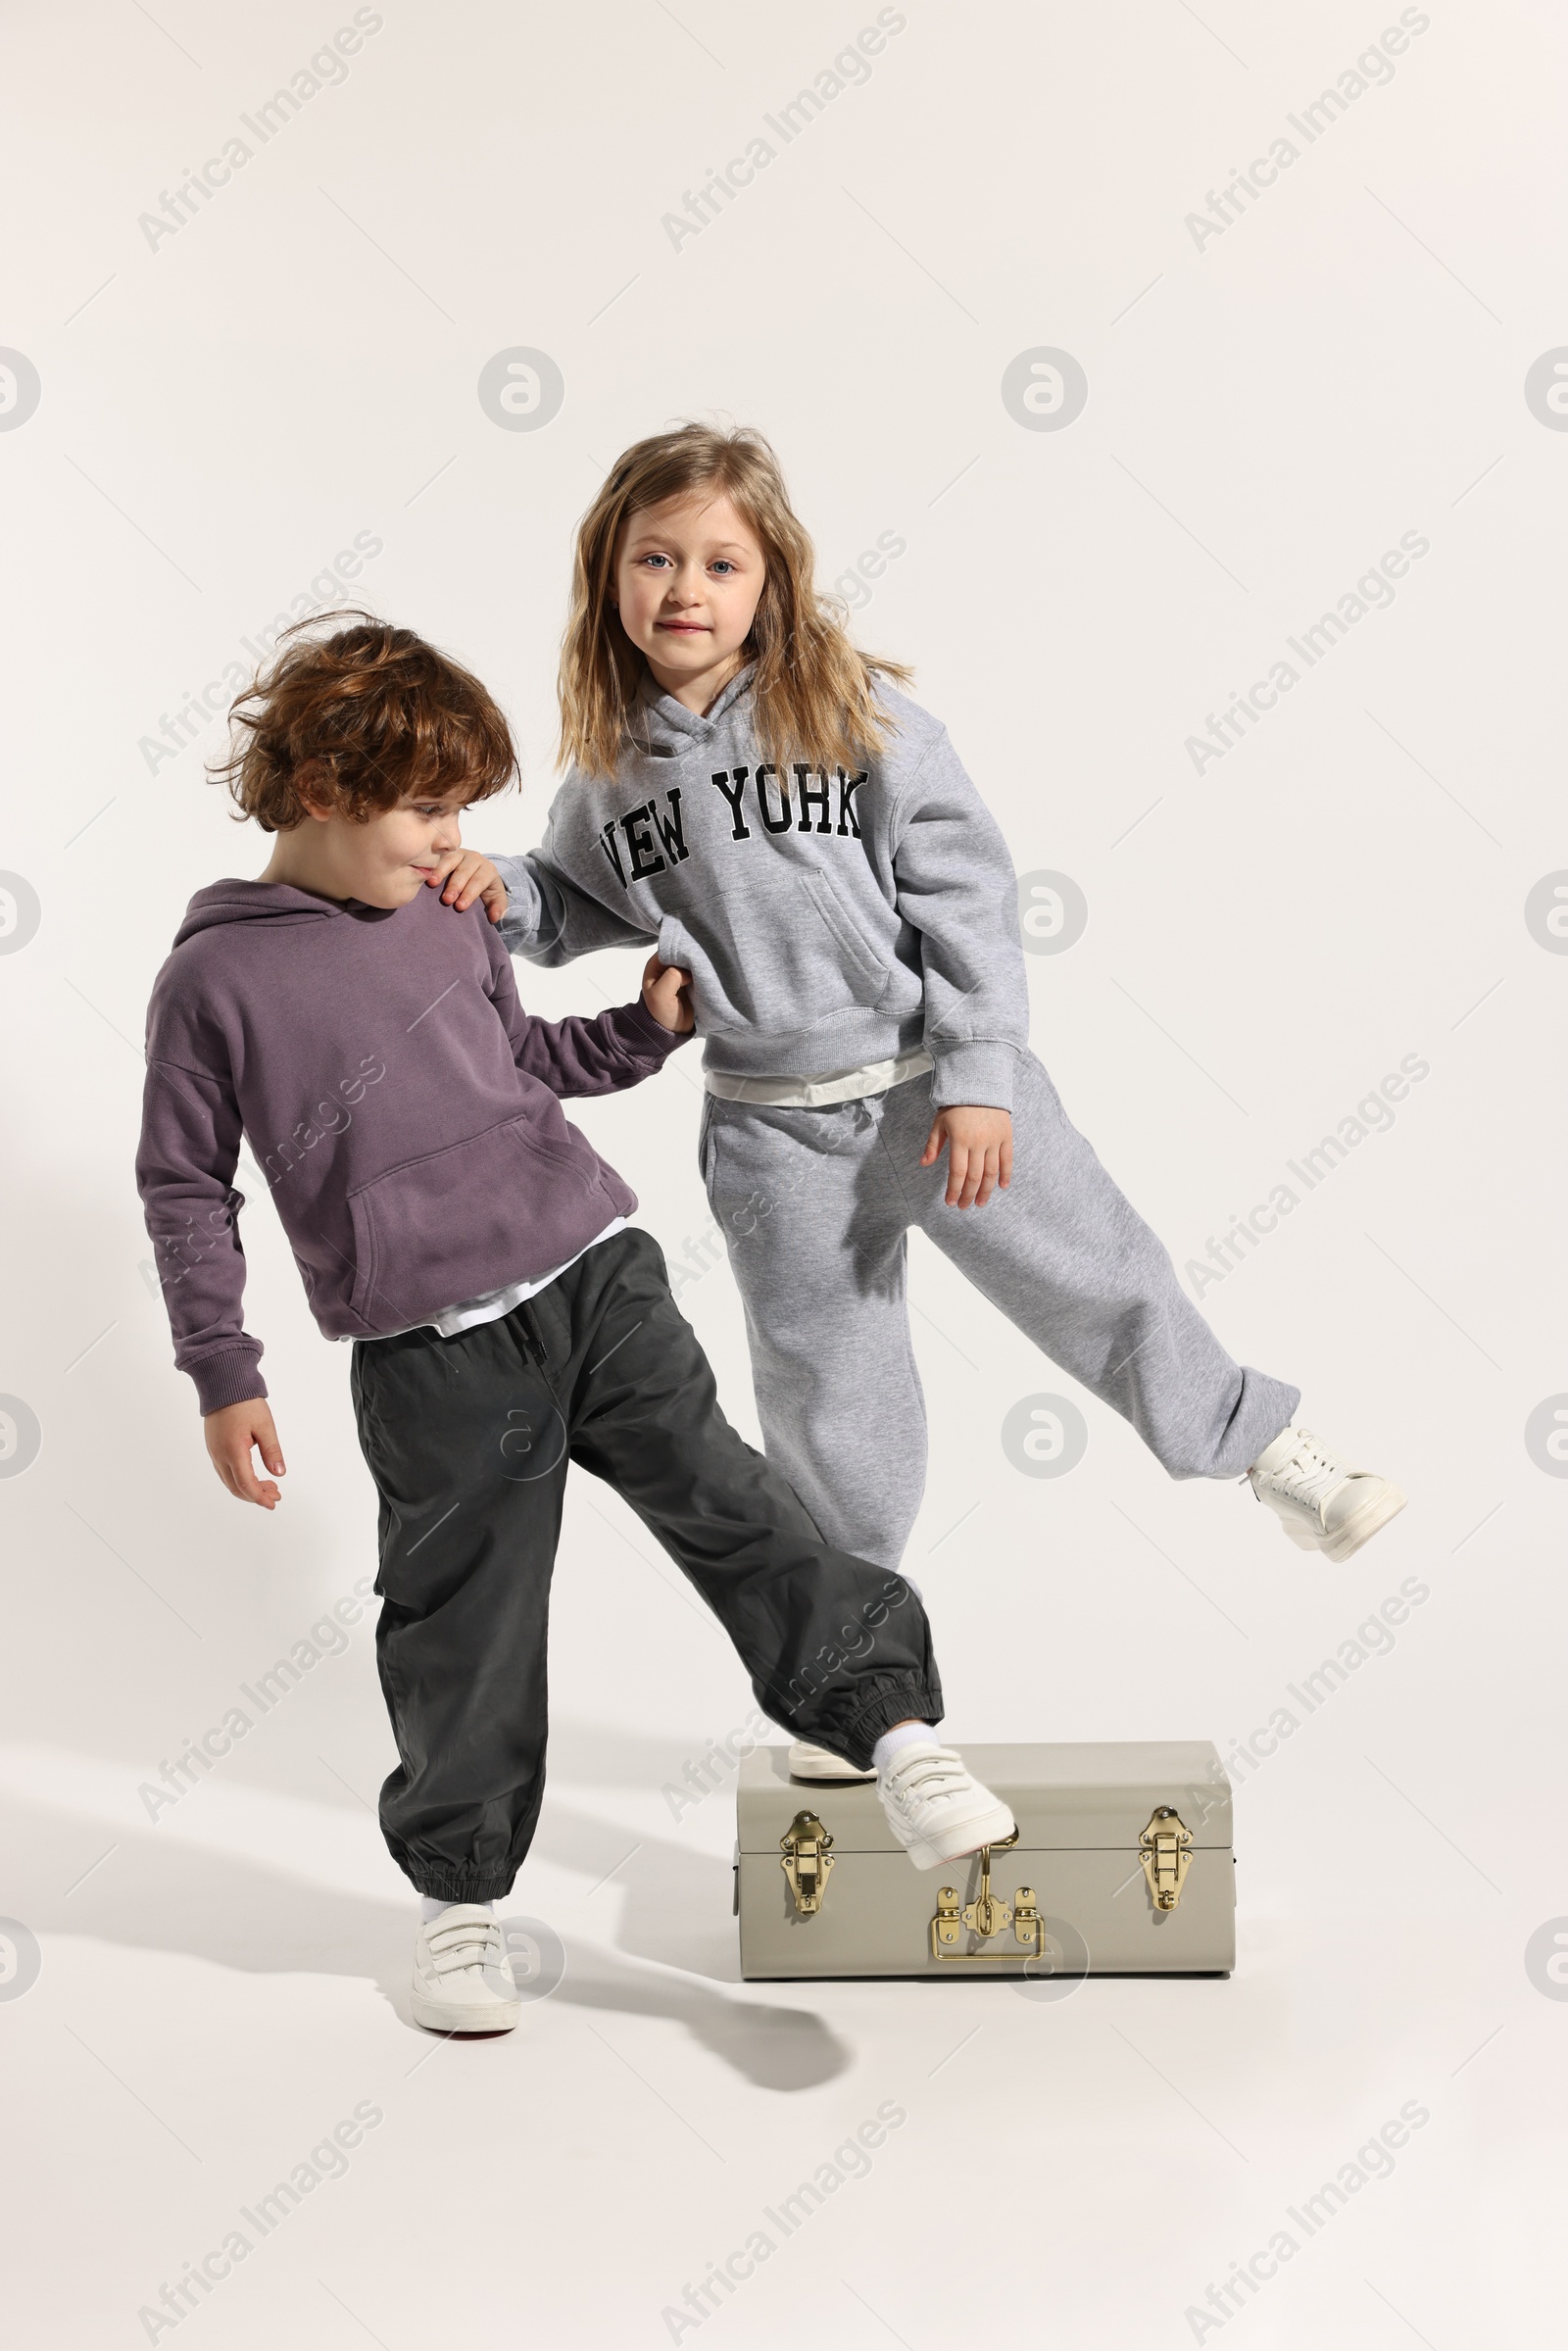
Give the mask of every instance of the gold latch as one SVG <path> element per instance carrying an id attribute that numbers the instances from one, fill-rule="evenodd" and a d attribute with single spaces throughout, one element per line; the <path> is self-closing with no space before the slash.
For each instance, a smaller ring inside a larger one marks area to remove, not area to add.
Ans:
<path id="1" fill-rule="evenodd" d="M 1153 1905 L 1161 1911 L 1171 1911 L 1178 1905 L 1191 1860 L 1192 1836 L 1172 1806 L 1156 1807 L 1140 1838 L 1140 1857 Z"/>
<path id="2" fill-rule="evenodd" d="M 981 1883 L 979 1894 L 974 1902 L 964 1906 L 961 1914 L 964 1925 L 983 1939 L 992 1938 L 1012 1923 L 1012 1909 L 1005 1901 L 993 1894 L 991 1888 L 991 1846 L 981 1848 Z M 999 1843 L 999 1850 L 1016 1842 L 1019 1832 L 1015 1829 L 1011 1837 Z"/>
<path id="3" fill-rule="evenodd" d="M 805 1809 L 797 1814 L 781 1842 L 781 1866 L 789 1883 L 798 1915 L 815 1915 L 821 1907 L 827 1878 L 834 1865 L 831 1849 L 835 1840 L 812 1812 Z"/>
<path id="4" fill-rule="evenodd" d="M 946 1886 L 939 1889 L 937 1910 L 930 1924 L 930 1942 L 933 1959 L 968 1964 L 1017 1964 L 1013 1952 L 961 1952 L 956 1946 L 964 1929 L 984 1939 L 992 1939 L 1011 1925 L 1016 1943 L 1037 1958 L 1045 1955 L 1045 1929 L 1032 1886 L 1017 1886 L 1010 1905 L 991 1889 L 991 1846 L 980 1848 L 981 1882 L 977 1899 L 960 1907 L 956 1888 Z M 999 1841 L 998 1850 L 1017 1843 L 1017 1829 L 1008 1839 Z"/>

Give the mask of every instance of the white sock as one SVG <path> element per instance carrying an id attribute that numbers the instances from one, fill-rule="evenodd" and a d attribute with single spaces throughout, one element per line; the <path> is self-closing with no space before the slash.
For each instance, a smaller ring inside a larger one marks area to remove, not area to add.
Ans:
<path id="1" fill-rule="evenodd" d="M 875 1743 L 872 1752 L 873 1766 L 880 1776 L 902 1750 L 911 1745 L 933 1741 L 935 1738 L 935 1727 L 926 1723 L 910 1722 L 896 1727 L 882 1735 Z"/>
<path id="2" fill-rule="evenodd" d="M 420 1897 L 421 1924 L 431 1923 L 445 1911 L 455 1905 L 445 1898 L 429 1897 Z M 483 1910 L 495 1917 L 495 1905 L 493 1901 L 466 1904 Z"/>

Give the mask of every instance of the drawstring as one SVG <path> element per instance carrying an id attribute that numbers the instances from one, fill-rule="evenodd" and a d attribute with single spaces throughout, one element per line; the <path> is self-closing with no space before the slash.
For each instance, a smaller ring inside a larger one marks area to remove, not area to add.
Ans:
<path id="1" fill-rule="evenodd" d="M 516 1322 L 525 1354 L 531 1358 L 545 1377 L 546 1383 L 554 1396 L 553 1384 L 549 1381 L 547 1353 L 528 1300 L 522 1300 L 515 1310 Z"/>
<path id="2" fill-rule="evenodd" d="M 551 1371 L 547 1347 L 531 1301 L 523 1300 L 515 1310 L 519 1332 L 524 1344 L 524 1350 L 533 1360 L 564 1429 L 569 1427 L 569 1419 Z"/>

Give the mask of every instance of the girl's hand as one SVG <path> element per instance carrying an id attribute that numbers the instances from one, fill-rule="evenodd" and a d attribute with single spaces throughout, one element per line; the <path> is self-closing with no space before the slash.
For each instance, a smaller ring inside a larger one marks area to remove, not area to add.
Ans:
<path id="1" fill-rule="evenodd" d="M 270 1409 L 265 1398 L 255 1398 L 229 1405 L 204 1417 L 204 1427 L 207 1448 L 221 1482 L 238 1498 L 273 1510 L 281 1498 L 280 1491 L 270 1478 L 259 1481 L 251 1465 L 252 1446 L 259 1448 L 265 1468 L 274 1477 L 285 1475 L 285 1466 Z"/>
<path id="2" fill-rule="evenodd" d="M 427 886 L 442 888 L 442 902 L 466 912 L 477 899 L 482 898 L 492 925 L 499 924 L 508 906 L 508 891 L 493 863 L 473 851 L 459 850 L 448 853 L 441 858 Z"/>
<path id="3" fill-rule="evenodd" d="M 1012 1122 L 1009 1112 L 991 1107 L 952 1106 L 937 1112 L 920 1163 L 923 1168 L 935 1164 L 945 1145 L 949 1154 L 949 1175 L 945 1198 L 947 1205 L 964 1209 L 989 1202 L 994 1190 L 1008 1188 L 1012 1170 Z"/>
<path id="4" fill-rule="evenodd" d="M 692 973 L 677 966 L 664 964 L 656 953 L 650 959 L 643 974 L 642 995 L 644 1004 L 655 1020 L 667 1030 L 678 1034 L 691 1033 L 696 1023 L 691 1002 Z"/>

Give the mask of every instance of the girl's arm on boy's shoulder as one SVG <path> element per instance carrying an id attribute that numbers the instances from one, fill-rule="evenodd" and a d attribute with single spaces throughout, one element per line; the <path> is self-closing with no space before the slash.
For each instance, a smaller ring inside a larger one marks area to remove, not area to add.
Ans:
<path id="1" fill-rule="evenodd" d="M 645 946 L 650 933 L 629 922 L 578 887 L 550 856 L 548 837 L 540 849 L 523 857 L 495 858 L 495 866 L 509 893 L 509 906 L 498 928 L 509 953 L 551 968 L 606 947 Z"/>
<path id="2" fill-rule="evenodd" d="M 443 902 L 464 912 L 482 897 L 491 923 L 499 930 L 508 953 L 552 968 L 603 948 L 645 944 L 650 934 L 628 922 L 573 883 L 551 856 L 549 834 L 538 851 L 523 856 L 489 858 L 470 851 L 454 852 L 442 863 L 431 886 L 441 887 Z"/>
<path id="3" fill-rule="evenodd" d="M 925 1045 L 934 1061 L 933 1102 L 938 1108 L 962 1105 L 1011 1110 L 1015 1061 L 1028 1043 L 1029 1002 L 1020 942 L 1015 872 L 1002 831 L 956 755 L 945 730 L 940 730 L 894 795 L 888 821 L 896 899 L 901 913 L 920 934 L 925 999 Z"/>
<path id="4" fill-rule="evenodd" d="M 476 900 L 482 900 L 490 923 L 499 927 L 508 911 L 509 890 L 495 863 L 477 852 L 459 849 L 441 856 L 426 885 L 440 890 L 442 903 L 466 913 Z"/>

